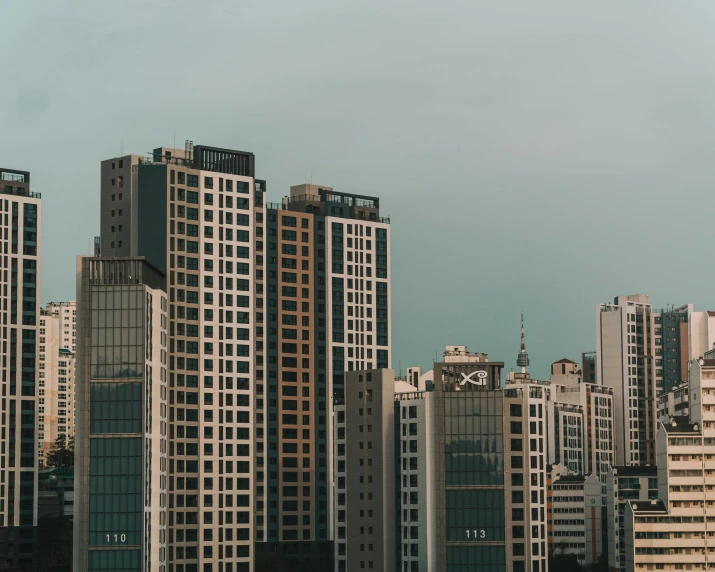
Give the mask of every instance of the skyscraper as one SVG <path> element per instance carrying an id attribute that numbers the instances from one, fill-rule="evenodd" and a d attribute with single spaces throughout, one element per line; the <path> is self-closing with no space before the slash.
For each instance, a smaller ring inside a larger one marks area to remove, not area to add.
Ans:
<path id="1" fill-rule="evenodd" d="M 41 312 L 38 354 L 39 358 L 38 421 L 38 456 L 40 465 L 46 464 L 46 456 L 58 438 L 67 439 L 74 434 L 74 393 L 76 334 L 76 302 L 51 302 Z"/>
<path id="2" fill-rule="evenodd" d="M 267 380 L 256 400 L 256 535 L 258 555 L 277 553 L 286 558 L 309 562 L 314 571 L 332 567 L 333 509 L 335 479 L 333 458 L 333 397 L 343 396 L 345 372 L 390 367 L 390 333 L 389 220 L 381 216 L 378 198 L 338 192 L 329 187 L 307 184 L 292 187 L 281 204 L 269 203 L 266 213 L 266 360 Z"/>
<path id="3" fill-rule="evenodd" d="M 503 362 L 490 362 L 485 354 L 468 353 L 465 346 L 450 346 L 445 352 L 443 362 L 434 363 L 436 498 L 436 561 L 438 570 L 459 571 L 478 565 L 480 570 L 543 571 L 547 569 L 546 499 L 546 438 L 547 432 L 546 387 L 525 381 L 501 389 L 500 376 Z"/>
<path id="4" fill-rule="evenodd" d="M 37 350 L 39 303 L 41 195 L 30 190 L 30 172 L 0 168 L 0 221 L 4 230 L 0 240 L 2 267 L 2 327 L 1 331 L 3 354 L 0 382 L 1 386 L 2 414 L 0 418 L 0 563 L 4 557 L 10 566 L 31 565 L 34 554 L 32 527 L 37 525 L 37 445 L 36 440 L 37 418 Z"/>
<path id="5" fill-rule="evenodd" d="M 167 403 L 167 320 L 168 303 L 165 287 L 165 276 L 142 258 L 87 258 L 78 259 L 79 347 L 77 370 L 77 413 L 73 553 L 75 571 L 167 572 Z"/>
<path id="6" fill-rule="evenodd" d="M 240 572 L 252 569 L 254 538 L 254 508 L 252 504 L 254 451 L 253 438 L 256 396 L 265 394 L 263 352 L 264 326 L 264 183 L 254 178 L 254 157 L 252 153 L 187 144 L 184 149 L 157 148 L 148 158 L 132 155 L 105 160 L 101 170 L 101 256 L 141 256 L 166 276 L 168 303 L 168 572 Z"/>

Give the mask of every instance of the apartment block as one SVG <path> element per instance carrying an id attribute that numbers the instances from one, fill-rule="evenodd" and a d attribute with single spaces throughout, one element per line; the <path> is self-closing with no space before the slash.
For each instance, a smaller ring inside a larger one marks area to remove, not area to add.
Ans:
<path id="1" fill-rule="evenodd" d="M 76 303 L 72 302 L 52 302 L 41 310 L 38 355 L 39 363 L 38 384 L 38 459 L 40 467 L 44 467 L 47 455 L 58 438 L 67 439 L 74 434 L 74 395 L 76 336 Z"/>
<path id="2" fill-rule="evenodd" d="M 79 310 L 77 382 L 73 556 L 75 571 L 118 570 L 125 572 L 166 572 L 168 557 L 168 420 L 167 353 L 169 304 L 165 289 L 165 275 L 142 258 L 80 258 L 78 262 L 78 292 Z M 193 500 L 188 501 L 189 506 L 197 506 L 199 491 L 195 489 Z"/>
<path id="3" fill-rule="evenodd" d="M 658 490 L 657 467 L 653 465 L 630 465 L 626 466 L 615 466 L 609 467 L 607 486 L 608 554 L 608 567 L 619 572 L 625 570 L 625 512 L 627 503 L 638 501 L 642 503 L 648 503 L 658 498 Z"/>
<path id="4" fill-rule="evenodd" d="M 398 536 L 397 507 L 400 490 L 396 485 L 397 469 L 395 402 L 396 391 L 405 390 L 406 382 L 396 381 L 392 369 L 346 372 L 344 397 L 336 397 L 336 472 L 338 476 L 336 490 L 336 552 L 335 571 L 346 572 L 371 569 L 393 572 L 397 569 L 400 545 Z"/>
<path id="5" fill-rule="evenodd" d="M 667 423 L 675 418 L 679 418 L 687 422 L 689 415 L 688 404 L 689 400 L 688 396 L 689 390 L 689 386 L 688 382 L 684 382 L 674 386 L 668 391 L 658 396 L 658 417 L 660 422 Z"/>
<path id="6" fill-rule="evenodd" d="M 37 370 L 38 366 L 37 349 L 39 318 L 41 195 L 30 190 L 30 172 L 0 167 L 0 264 L 3 268 L 0 312 L 2 319 L 1 331 L 3 354 L 0 379 L 2 408 L 0 419 L 0 563 L 11 568 L 32 566 L 37 553 L 33 541 L 33 526 L 37 525 L 38 462 L 37 457 Z"/>
<path id="7" fill-rule="evenodd" d="M 650 463 L 655 463 L 655 434 L 657 419 L 657 396 L 663 392 L 664 387 L 662 362 L 663 350 L 661 318 L 653 309 L 648 295 L 617 296 L 613 304 L 602 304 L 597 307 L 597 385 L 610 387 L 613 391 L 614 419 L 614 443 L 616 463 L 620 465 Z"/>
<path id="8" fill-rule="evenodd" d="M 557 465 L 562 465 L 569 474 L 576 475 L 583 475 L 585 470 L 585 460 L 587 448 L 585 440 L 585 421 L 584 408 L 579 404 L 566 403 L 557 401 L 559 386 L 550 389 L 547 405 L 548 417 L 548 450 L 547 463 Z M 554 394 L 554 399 L 550 398 Z"/>
<path id="9" fill-rule="evenodd" d="M 565 464 L 571 474 L 596 474 L 602 484 L 602 493 L 605 497 L 608 467 L 614 462 L 614 397 L 612 388 L 584 381 L 582 374 L 575 362 L 565 359 L 553 363 L 549 389 L 549 427 L 552 432 L 549 439 L 549 462 Z M 579 423 L 574 407 L 578 407 L 582 417 Z"/>
<path id="10" fill-rule="evenodd" d="M 715 360 L 701 359 L 691 361 L 689 378 L 690 392 L 690 423 L 679 420 L 660 424 L 657 437 L 658 499 L 647 503 L 631 501 L 626 507 L 625 522 L 625 567 L 627 571 L 642 569 L 678 570 L 708 570 L 715 547 L 715 540 L 710 530 L 715 518 L 711 514 L 715 501 L 712 491 L 715 486 Z"/>
<path id="11" fill-rule="evenodd" d="M 338 192 L 329 187 L 309 184 L 292 187 L 281 203 L 267 203 L 265 226 L 267 314 L 265 347 L 267 383 L 266 395 L 256 394 L 256 466 L 257 470 L 255 503 L 257 556 L 279 554 L 284 558 L 308 563 L 313 569 L 330 569 L 334 563 L 333 539 L 338 529 L 335 508 L 334 415 L 333 398 L 344 396 L 346 372 L 389 368 L 390 362 L 390 332 L 389 219 L 380 216 L 379 198 Z"/>
<path id="12" fill-rule="evenodd" d="M 597 562 L 604 553 L 602 538 L 601 484 L 597 474 L 583 475 L 565 475 L 566 469 L 562 464 L 560 472 L 555 466 L 552 470 L 556 473 L 550 479 L 548 511 L 549 525 L 549 550 L 554 555 L 575 555 L 582 566 L 589 566 Z"/>
<path id="13" fill-rule="evenodd" d="M 437 571 L 437 530 L 435 517 L 437 490 L 435 455 L 435 401 L 431 383 L 419 374 L 419 368 L 408 368 L 407 379 L 416 380 L 417 385 L 410 392 L 400 384 L 395 394 L 396 454 L 398 490 L 396 496 L 399 514 L 396 518 L 397 538 L 397 572 Z"/>
<path id="14" fill-rule="evenodd" d="M 266 322 L 263 285 L 266 252 L 264 247 L 265 183 L 254 178 L 254 155 L 246 152 L 187 144 L 184 149 L 156 148 L 149 157 L 129 155 L 101 162 L 101 252 L 103 257 L 140 256 L 166 276 L 168 303 L 168 572 L 242 572 L 253 568 L 254 539 L 254 425 L 259 421 L 255 395 L 266 394 L 263 346 Z"/>

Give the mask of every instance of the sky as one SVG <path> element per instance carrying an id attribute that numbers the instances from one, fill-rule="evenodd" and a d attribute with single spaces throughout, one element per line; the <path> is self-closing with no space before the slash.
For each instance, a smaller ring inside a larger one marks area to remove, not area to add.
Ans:
<path id="1" fill-rule="evenodd" d="M 100 160 L 124 153 L 140 154 L 185 141 L 255 152 L 257 176 L 267 180 L 269 200 L 278 202 L 291 186 L 312 180 L 339 190 L 380 197 L 382 214 L 391 216 L 393 368 L 428 367 L 447 345 L 465 345 L 513 368 L 519 348 L 519 313 L 523 307 L 532 374 L 548 378 L 550 362 L 595 349 L 595 305 L 626 293 L 649 293 L 656 307 L 693 303 L 697 309 L 715 309 L 715 264 L 711 263 L 715 172 L 715 5 L 712 1 L 565 1 L 292 0 L 125 0 L 121 2 L 0 0 L 0 166 L 32 171 L 32 189 L 43 194 L 41 301 L 75 299 L 75 255 L 87 253 L 90 238 L 98 234 Z"/>

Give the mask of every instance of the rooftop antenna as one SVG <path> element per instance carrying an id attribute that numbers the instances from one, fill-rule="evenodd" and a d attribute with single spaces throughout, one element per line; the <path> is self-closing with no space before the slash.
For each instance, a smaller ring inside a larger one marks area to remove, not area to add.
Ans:
<path id="1" fill-rule="evenodd" d="M 173 134 L 173 148 L 176 149 L 176 133 L 174 129 Z"/>
<path id="2" fill-rule="evenodd" d="M 123 140 L 120 140 L 120 157 L 123 156 Z"/>

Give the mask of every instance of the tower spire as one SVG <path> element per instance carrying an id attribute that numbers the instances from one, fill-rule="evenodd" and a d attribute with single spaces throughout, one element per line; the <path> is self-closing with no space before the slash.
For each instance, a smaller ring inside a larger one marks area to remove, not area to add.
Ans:
<path id="1" fill-rule="evenodd" d="M 524 374 L 528 373 L 529 358 L 525 346 L 525 338 L 524 321 L 523 310 L 522 308 L 521 317 L 521 345 L 519 353 L 517 359 L 517 365 L 520 369 L 521 373 Z"/>

